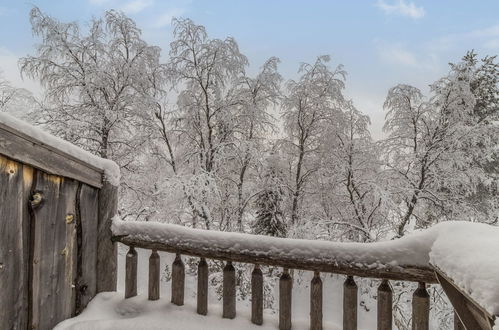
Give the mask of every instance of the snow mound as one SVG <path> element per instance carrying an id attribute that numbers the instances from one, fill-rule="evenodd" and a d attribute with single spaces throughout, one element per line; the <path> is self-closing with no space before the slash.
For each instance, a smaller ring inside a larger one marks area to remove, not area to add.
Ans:
<path id="1" fill-rule="evenodd" d="M 31 137 L 50 147 L 90 165 L 104 172 L 104 179 L 114 186 L 118 186 L 120 178 L 120 170 L 118 165 L 114 162 L 110 160 L 101 158 L 76 146 L 69 142 L 54 136 L 44 131 L 39 127 L 36 127 L 5 113 L 0 113 L 0 123 L 16 131 Z"/>

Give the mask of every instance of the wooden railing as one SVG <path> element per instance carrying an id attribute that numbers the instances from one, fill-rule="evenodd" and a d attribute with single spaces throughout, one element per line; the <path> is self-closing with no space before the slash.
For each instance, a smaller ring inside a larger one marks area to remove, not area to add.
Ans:
<path id="1" fill-rule="evenodd" d="M 252 263 L 254 267 L 251 278 L 251 300 L 252 304 L 251 321 L 257 325 L 263 324 L 263 306 L 264 302 L 263 277 L 260 265 L 276 266 L 283 267 L 279 282 L 279 329 L 291 329 L 292 323 L 291 309 L 293 280 L 290 274 L 290 269 L 306 270 L 314 273 L 310 288 L 310 329 L 322 329 L 323 317 L 323 291 L 321 273 L 333 273 L 346 275 L 343 294 L 343 330 L 357 329 L 357 310 L 358 288 L 354 276 L 380 279 L 377 295 L 377 329 L 382 330 L 392 329 L 392 319 L 393 301 L 390 280 L 418 282 L 418 286 L 413 294 L 412 307 L 412 328 L 418 330 L 429 329 L 430 298 L 427 289 L 427 283 L 438 283 L 433 268 L 413 267 L 371 268 L 353 263 L 341 263 L 302 259 L 298 257 L 283 257 L 282 253 L 270 251 L 264 254 L 246 249 L 228 251 L 202 242 L 192 243 L 192 237 L 184 244 L 181 236 L 172 241 L 154 241 L 141 239 L 133 236 L 115 236 L 114 239 L 130 247 L 126 257 L 125 299 L 137 295 L 137 255 L 136 248 L 140 248 L 152 250 L 149 262 L 149 300 L 159 300 L 160 268 L 158 250 L 177 254 L 172 266 L 171 302 L 177 305 L 184 305 L 185 271 L 182 255 L 199 257 L 197 282 L 197 314 L 206 315 L 208 308 L 208 271 L 207 258 L 225 261 L 223 272 L 223 318 L 233 319 L 236 315 L 236 280 L 233 262 Z M 456 326 L 462 326 L 458 318 L 455 318 Z"/>

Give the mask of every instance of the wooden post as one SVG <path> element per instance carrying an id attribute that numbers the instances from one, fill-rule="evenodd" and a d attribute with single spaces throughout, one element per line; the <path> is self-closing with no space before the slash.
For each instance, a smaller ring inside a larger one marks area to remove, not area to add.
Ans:
<path id="1" fill-rule="evenodd" d="M 412 308 L 412 330 L 429 330 L 429 295 L 426 289 L 426 286 L 424 282 L 419 282 L 418 288 L 415 291 L 413 295 Z"/>
<path id="2" fill-rule="evenodd" d="M 347 276 L 347 277 L 344 283 L 343 309 L 343 330 L 357 330 L 357 310 L 358 288 L 354 280 L 353 276 Z"/>
<path id="3" fill-rule="evenodd" d="M 378 301 L 377 308 L 377 330 L 392 330 L 392 290 L 387 280 L 383 279 L 378 289 L 378 298 L 377 296 Z"/>
<path id="4" fill-rule="evenodd" d="M 160 296 L 160 258 L 158 253 L 156 249 L 153 249 L 150 256 L 149 261 L 149 275 L 148 300 L 158 300 Z"/>
<path id="5" fill-rule="evenodd" d="M 130 246 L 128 252 L 126 256 L 126 262 L 125 285 L 125 298 L 133 297 L 137 295 L 137 253 L 133 246 Z"/>
<path id="6" fill-rule="evenodd" d="M 255 264 L 251 279 L 252 295 L 252 314 L 251 319 L 252 323 L 259 325 L 263 325 L 263 299 L 264 295 L 263 284 L 263 275 L 261 270 L 258 264 Z"/>
<path id="7" fill-rule="evenodd" d="M 197 296 L 197 313 L 203 315 L 207 315 L 208 305 L 208 274 L 209 276 L 208 266 L 205 258 L 201 258 L 198 264 L 198 273 Z"/>
<path id="8" fill-rule="evenodd" d="M 466 329 L 460 319 L 455 310 L 454 312 L 454 330 L 466 330 Z"/>
<path id="9" fill-rule="evenodd" d="M 231 261 L 228 261 L 226 265 L 223 270 L 223 318 L 233 319 L 236 315 L 236 285 L 235 270 L 233 266 Z"/>
<path id="10" fill-rule="evenodd" d="M 323 306 L 322 305 L 323 301 L 322 282 L 319 272 L 315 271 L 314 276 L 311 282 L 310 301 L 310 330 L 322 330 L 322 323 L 323 315 L 322 310 Z"/>
<path id="11" fill-rule="evenodd" d="M 292 279 L 289 273 L 289 270 L 285 268 L 280 278 L 279 285 L 279 330 L 290 330 L 292 325 L 291 318 L 292 294 Z"/>
<path id="12" fill-rule="evenodd" d="M 184 304 L 185 275 L 185 267 L 183 262 L 179 253 L 177 253 L 174 261 L 172 267 L 172 291 L 171 302 L 176 305 L 181 306 Z"/>

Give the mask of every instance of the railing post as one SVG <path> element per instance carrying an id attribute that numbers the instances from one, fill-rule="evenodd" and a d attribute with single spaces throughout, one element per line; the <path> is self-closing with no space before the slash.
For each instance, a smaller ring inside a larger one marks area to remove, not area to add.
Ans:
<path id="1" fill-rule="evenodd" d="M 292 279 L 289 273 L 289 269 L 284 269 L 279 282 L 279 330 L 287 330 L 291 329 L 291 314 L 292 292 Z"/>
<path id="2" fill-rule="evenodd" d="M 466 330 L 466 329 L 458 316 L 455 310 L 454 313 L 454 330 Z"/>
<path id="3" fill-rule="evenodd" d="M 133 297 L 137 295 L 137 253 L 133 246 L 130 246 L 127 254 L 126 255 L 126 263 L 125 268 L 126 266 L 125 277 L 125 298 Z"/>
<path id="4" fill-rule="evenodd" d="M 252 323 L 259 325 L 263 325 L 263 297 L 264 293 L 263 280 L 263 275 L 259 265 L 255 264 L 251 279 L 252 295 L 252 300 L 251 298 L 252 306 L 252 314 L 251 319 Z"/>
<path id="5" fill-rule="evenodd" d="M 323 312 L 322 313 L 323 296 L 322 281 L 320 277 L 320 272 L 314 271 L 314 276 L 311 282 L 310 301 L 310 330 L 322 330 L 322 326 Z"/>
<path id="6" fill-rule="evenodd" d="M 383 279 L 378 289 L 377 296 L 378 301 L 377 304 L 377 330 L 392 330 L 392 290 L 387 280 Z"/>
<path id="7" fill-rule="evenodd" d="M 412 308 L 412 330 L 429 330 L 429 295 L 426 289 L 426 286 L 424 282 L 419 282 L 418 288 L 415 291 L 413 295 Z"/>
<path id="8" fill-rule="evenodd" d="M 160 296 L 160 258 L 157 250 L 153 249 L 150 256 L 149 261 L 149 266 L 148 299 L 150 300 L 158 300 Z"/>
<path id="9" fill-rule="evenodd" d="M 236 288 L 235 269 L 233 266 L 231 261 L 228 261 L 226 265 L 223 270 L 223 318 L 233 319 L 236 315 Z"/>
<path id="10" fill-rule="evenodd" d="M 343 286 L 344 290 L 343 303 L 343 330 L 357 330 L 357 317 L 358 289 L 357 285 L 354 280 L 353 276 L 347 276 Z"/>
<path id="11" fill-rule="evenodd" d="M 208 266 L 205 258 L 201 258 L 198 264 L 198 273 L 197 296 L 197 313 L 203 315 L 207 315 L 208 305 L 208 277 L 209 273 L 208 270 Z"/>
<path id="12" fill-rule="evenodd" d="M 172 267 L 172 291 L 171 302 L 176 305 L 180 306 L 184 304 L 185 275 L 185 267 L 183 262 L 179 253 L 177 253 L 174 261 Z"/>

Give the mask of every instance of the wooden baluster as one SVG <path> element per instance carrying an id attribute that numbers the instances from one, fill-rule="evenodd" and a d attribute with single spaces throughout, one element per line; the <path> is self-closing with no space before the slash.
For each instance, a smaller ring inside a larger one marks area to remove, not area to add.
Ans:
<path id="1" fill-rule="evenodd" d="M 172 267 L 172 289 L 171 302 L 181 307 L 184 303 L 185 276 L 185 267 L 183 262 L 179 253 L 177 253 L 174 261 Z"/>
<path id="2" fill-rule="evenodd" d="M 466 329 L 458 316 L 455 310 L 454 313 L 454 330 L 466 330 Z"/>
<path id="3" fill-rule="evenodd" d="M 387 280 L 383 279 L 378 289 L 377 297 L 378 301 L 377 308 L 377 330 L 392 330 L 392 290 Z"/>
<path id="4" fill-rule="evenodd" d="M 133 297 L 137 295 L 137 253 L 133 246 L 130 246 L 128 252 L 126 256 L 126 262 L 125 285 L 125 298 Z"/>
<path id="5" fill-rule="evenodd" d="M 322 281 L 320 277 L 320 273 L 318 271 L 314 271 L 314 276 L 311 282 L 310 301 L 310 330 L 322 330 L 322 323 L 323 315 L 322 311 L 323 305 L 322 307 L 323 302 Z"/>
<path id="6" fill-rule="evenodd" d="M 261 270 L 258 264 L 255 264 L 251 279 L 252 295 L 252 314 L 251 319 L 252 323 L 259 325 L 263 325 L 263 302 L 264 294 L 263 279 L 263 275 Z"/>
<path id="7" fill-rule="evenodd" d="M 198 269 L 197 304 L 197 313 L 203 315 L 207 315 L 208 305 L 208 274 L 209 276 L 208 266 L 205 258 L 201 258 L 198 264 Z"/>
<path id="8" fill-rule="evenodd" d="M 231 261 L 228 261 L 226 265 L 223 270 L 223 318 L 233 319 L 236 315 L 236 286 L 235 269 L 233 266 Z"/>
<path id="9" fill-rule="evenodd" d="M 158 253 L 156 249 L 153 249 L 150 256 L 149 261 L 149 266 L 148 299 L 150 300 L 158 300 L 160 296 L 160 258 Z"/>
<path id="10" fill-rule="evenodd" d="M 426 286 L 424 282 L 420 282 L 418 286 L 413 295 L 412 308 L 412 330 L 429 330 L 429 295 L 426 289 Z"/>
<path id="11" fill-rule="evenodd" d="M 347 276 L 347 277 L 344 283 L 343 310 L 343 330 L 357 330 L 357 319 L 358 289 L 357 285 L 354 280 L 353 276 Z"/>
<path id="12" fill-rule="evenodd" d="M 279 282 L 279 330 L 287 330 L 291 329 L 291 316 L 292 294 L 292 286 L 293 282 L 288 269 L 284 269 Z"/>

